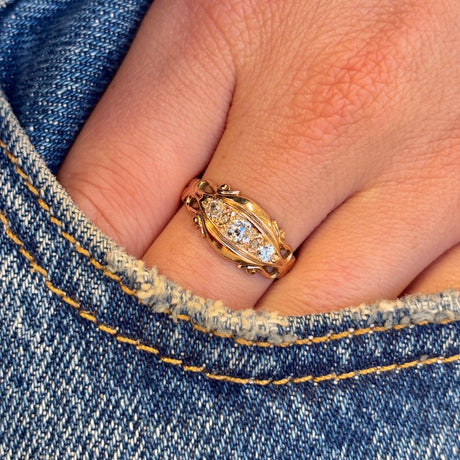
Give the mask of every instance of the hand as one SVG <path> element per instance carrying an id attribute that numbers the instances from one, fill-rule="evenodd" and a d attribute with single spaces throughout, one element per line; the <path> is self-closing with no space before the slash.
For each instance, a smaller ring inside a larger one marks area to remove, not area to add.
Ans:
<path id="1" fill-rule="evenodd" d="M 149 11 L 124 62 L 67 156 L 58 177 L 79 206 L 99 227 L 132 254 L 198 295 L 220 299 L 234 309 L 253 307 L 293 314 L 324 311 L 414 292 L 430 292 L 460 285 L 460 175 L 459 128 L 458 3 L 453 0 L 440 1 L 343 0 L 339 1 L 157 0 Z M 285 277 L 273 283 L 259 275 L 249 276 L 215 253 L 201 237 L 179 200 L 183 187 L 192 178 L 201 175 L 218 183 L 227 183 L 261 205 L 286 233 L 286 239 L 297 251 L 297 263 Z"/>

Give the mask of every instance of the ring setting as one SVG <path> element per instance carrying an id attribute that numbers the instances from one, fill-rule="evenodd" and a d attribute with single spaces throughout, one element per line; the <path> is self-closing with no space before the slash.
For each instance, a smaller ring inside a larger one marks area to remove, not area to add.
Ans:
<path id="1" fill-rule="evenodd" d="M 285 234 L 260 206 L 248 198 L 241 196 L 239 191 L 232 190 L 227 184 L 216 186 L 212 181 L 201 179 L 193 179 L 184 190 L 182 194 L 182 200 L 193 217 L 194 224 L 199 227 L 202 235 L 220 255 L 236 263 L 238 267 L 250 274 L 260 273 L 271 279 L 280 278 L 289 271 L 295 261 L 292 249 L 284 240 Z"/>

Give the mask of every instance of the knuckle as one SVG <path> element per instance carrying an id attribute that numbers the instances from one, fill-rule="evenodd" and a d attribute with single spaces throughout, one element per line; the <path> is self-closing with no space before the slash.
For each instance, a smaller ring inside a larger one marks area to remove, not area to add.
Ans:
<path id="1" fill-rule="evenodd" d="M 345 49 L 339 49 L 325 60 L 310 68 L 308 80 L 303 82 L 298 82 L 294 80 L 293 85 L 299 89 L 293 92 L 289 106 L 292 112 L 291 119 L 296 119 L 301 113 L 302 123 L 294 125 L 294 134 L 302 134 L 312 139 L 324 139 L 324 135 L 341 133 L 351 125 L 358 124 L 362 121 L 381 120 L 388 111 L 394 100 L 398 98 L 398 91 L 395 87 L 395 78 L 399 63 L 399 58 L 392 45 L 372 42 L 364 44 L 357 42 L 347 44 Z"/>
<path id="2" fill-rule="evenodd" d="M 283 73 L 289 77 L 283 84 L 282 100 L 276 102 L 278 109 L 283 106 L 287 122 L 282 127 L 288 139 L 305 137 L 316 142 L 328 141 L 327 135 L 346 132 L 350 126 L 366 124 L 368 128 L 378 126 L 400 115 L 401 104 L 409 105 L 429 75 L 420 75 L 421 59 L 428 46 L 421 35 L 421 29 L 426 29 L 425 19 L 411 7 L 407 6 L 392 10 L 387 8 L 370 18 L 365 15 L 359 16 L 355 11 L 344 16 L 350 20 L 346 23 L 338 23 L 335 31 L 329 23 L 324 30 L 320 30 L 309 45 L 310 51 L 305 53 L 306 44 L 302 44 L 302 52 L 286 53 L 284 66 L 289 69 Z"/>

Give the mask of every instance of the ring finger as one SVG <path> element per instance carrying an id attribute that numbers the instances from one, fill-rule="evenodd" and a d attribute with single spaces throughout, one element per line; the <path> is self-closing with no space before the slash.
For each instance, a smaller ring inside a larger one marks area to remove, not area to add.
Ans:
<path id="1" fill-rule="evenodd" d="M 286 240 L 295 250 L 332 209 L 347 198 L 360 184 L 358 178 L 364 177 L 360 168 L 365 166 L 363 161 L 354 162 L 352 171 L 344 165 L 351 154 L 361 159 L 365 146 L 345 138 L 322 147 L 321 161 L 311 152 L 319 143 L 306 142 L 300 151 L 286 149 L 286 136 L 267 115 L 278 110 L 267 111 L 237 88 L 227 123 L 227 127 L 215 153 L 202 177 L 219 185 L 227 183 L 235 190 L 240 190 L 243 196 L 248 196 L 265 209 L 271 218 L 276 220 L 281 228 L 286 231 Z M 253 307 L 272 281 L 261 276 L 249 276 L 224 259 L 209 247 L 192 224 L 191 217 L 183 206 L 155 241 L 143 257 L 148 265 L 156 265 L 163 274 L 199 295 L 221 300 L 227 305 L 235 309 Z M 326 157 L 334 155 L 334 161 L 324 161 Z M 272 135 L 267 137 L 267 131 L 271 129 Z M 331 181 L 338 185 L 331 188 Z"/>

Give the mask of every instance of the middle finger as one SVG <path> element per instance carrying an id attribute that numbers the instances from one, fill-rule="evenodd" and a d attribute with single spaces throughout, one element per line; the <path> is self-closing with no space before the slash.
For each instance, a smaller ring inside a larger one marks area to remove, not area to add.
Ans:
<path id="1" fill-rule="evenodd" d="M 399 76 L 398 53 L 394 53 L 386 40 L 389 31 L 376 32 L 374 28 L 366 28 L 358 39 L 326 47 L 312 40 L 300 59 L 291 39 L 283 50 L 267 46 L 268 54 L 241 61 L 236 70 L 236 86 L 224 133 L 203 177 L 219 185 L 225 183 L 262 206 L 286 233 L 286 240 L 295 250 L 324 219 L 333 210 L 387 166 L 388 149 L 385 139 L 394 124 L 398 124 L 405 115 L 388 108 L 395 105 L 396 81 L 400 88 L 408 82 Z M 157 265 L 160 272 L 201 296 L 219 299 L 234 309 L 253 307 L 272 281 L 259 275 L 249 276 L 214 252 L 200 236 L 183 206 L 143 256 L 148 265 Z"/>
<path id="2" fill-rule="evenodd" d="M 224 134 L 203 176 L 218 185 L 226 183 L 264 208 L 286 233 L 286 240 L 295 250 L 311 232 L 332 210 L 349 196 L 360 184 L 364 162 L 354 162 L 351 170 L 346 164 L 351 154 L 362 158 L 362 152 L 367 150 L 364 139 L 358 146 L 353 136 L 337 142 L 310 139 L 306 140 L 304 135 L 288 129 L 289 134 L 280 130 L 270 113 L 276 113 L 277 109 L 271 110 L 258 106 L 257 100 L 249 100 L 237 90 Z M 192 224 L 192 218 L 183 206 L 157 238 L 144 256 L 147 265 L 157 265 L 161 273 L 201 296 L 219 299 L 234 309 L 253 307 L 272 281 L 259 275 L 249 276 L 221 257 L 200 237 L 200 233 Z M 321 147 L 321 154 L 316 153 Z"/>

